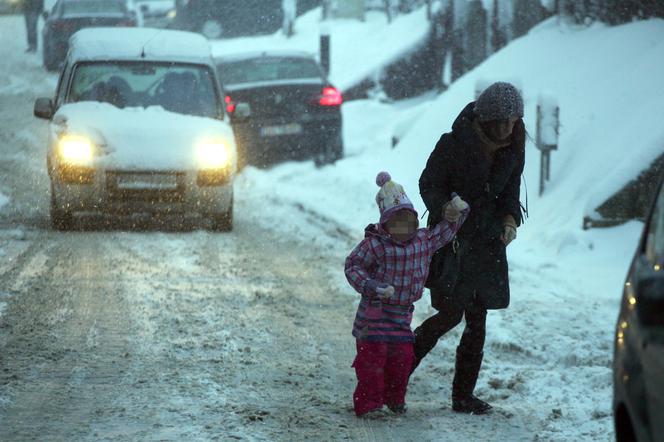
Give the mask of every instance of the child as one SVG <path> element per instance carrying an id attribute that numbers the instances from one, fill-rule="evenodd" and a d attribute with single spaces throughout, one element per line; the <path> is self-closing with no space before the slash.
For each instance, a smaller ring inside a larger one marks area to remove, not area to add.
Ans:
<path id="1" fill-rule="evenodd" d="M 381 214 L 379 224 L 369 225 L 365 230 L 365 239 L 358 244 L 345 261 L 345 273 L 348 281 L 361 296 L 352 332 L 356 339 L 357 355 L 353 364 L 359 382 L 353 396 L 355 413 L 358 417 L 380 409 L 385 405 L 393 412 L 400 414 L 406 412 L 405 399 L 408 380 L 414 360 L 413 347 L 414 338 L 410 326 L 414 308 L 413 303 L 421 298 L 429 270 L 430 261 L 434 252 L 452 240 L 469 213 L 468 205 L 456 195 L 443 209 L 443 220 L 432 229 L 418 229 L 417 213 L 401 186 L 393 181 L 387 172 L 380 172 L 375 181 L 381 189 L 375 198 Z"/>

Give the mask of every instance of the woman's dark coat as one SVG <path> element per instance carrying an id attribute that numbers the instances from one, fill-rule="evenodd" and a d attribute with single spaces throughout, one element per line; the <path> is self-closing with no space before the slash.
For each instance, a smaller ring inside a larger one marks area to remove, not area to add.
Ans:
<path id="1" fill-rule="evenodd" d="M 525 157 L 525 128 L 521 119 L 515 125 L 511 144 L 496 151 L 492 162 L 483 143 L 472 123 L 474 117 L 474 102 L 468 105 L 455 120 L 451 132 L 442 136 L 428 160 L 419 182 L 420 193 L 429 212 L 428 226 L 433 226 L 442 219 L 442 206 L 451 199 L 451 195 L 454 191 L 471 205 L 471 213 L 458 234 L 458 254 L 453 253 L 452 245 L 447 246 L 433 259 L 428 287 L 432 287 L 432 304 L 440 310 L 445 309 L 445 302 L 467 305 L 476 293 L 478 302 L 488 309 L 499 309 L 508 307 L 510 297 L 506 248 L 500 239 L 504 229 L 504 218 L 510 214 L 519 225 L 522 219 L 519 196 L 521 178 Z M 444 301 L 433 297 L 441 296 L 443 291 Z"/>

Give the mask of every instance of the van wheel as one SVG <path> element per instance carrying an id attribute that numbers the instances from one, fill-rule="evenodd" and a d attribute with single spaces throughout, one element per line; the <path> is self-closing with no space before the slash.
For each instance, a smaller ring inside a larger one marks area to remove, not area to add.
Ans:
<path id="1" fill-rule="evenodd" d="M 201 27 L 201 32 L 206 38 L 211 39 L 219 39 L 223 34 L 223 27 L 218 20 L 206 20 Z"/>

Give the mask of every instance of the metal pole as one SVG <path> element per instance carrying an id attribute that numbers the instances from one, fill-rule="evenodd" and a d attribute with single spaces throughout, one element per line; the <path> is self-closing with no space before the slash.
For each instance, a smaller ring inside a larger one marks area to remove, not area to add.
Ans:
<path id="1" fill-rule="evenodd" d="M 540 175 L 540 180 L 539 193 L 540 197 L 543 194 L 545 187 L 546 161 L 546 154 L 543 150 L 541 153 Z"/>
<path id="2" fill-rule="evenodd" d="M 330 58 L 331 54 L 330 45 L 330 34 L 321 34 L 320 39 L 320 58 L 321 66 L 326 76 L 328 76 L 330 72 Z"/>
<path id="3" fill-rule="evenodd" d="M 391 0 L 384 0 L 384 6 L 388 22 L 389 24 L 390 22 L 391 24 L 393 16 L 392 18 Z"/>

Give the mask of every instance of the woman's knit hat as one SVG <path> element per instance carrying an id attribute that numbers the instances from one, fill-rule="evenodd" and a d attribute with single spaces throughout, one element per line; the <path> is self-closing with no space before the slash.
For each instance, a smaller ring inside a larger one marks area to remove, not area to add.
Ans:
<path id="1" fill-rule="evenodd" d="M 412 203 L 407 196 L 402 186 L 392 180 L 389 173 L 383 171 L 378 174 L 376 178 L 376 184 L 381 188 L 376 196 L 376 202 L 381 213 L 380 223 L 383 224 L 396 212 L 403 209 L 410 210 L 417 216 L 417 214 Z"/>
<path id="2" fill-rule="evenodd" d="M 507 120 L 514 117 L 522 118 L 524 114 L 524 106 L 522 97 L 518 89 L 512 84 L 505 82 L 496 82 L 490 86 L 480 95 L 475 104 L 474 110 L 480 121 L 485 122 L 495 120 Z"/>

